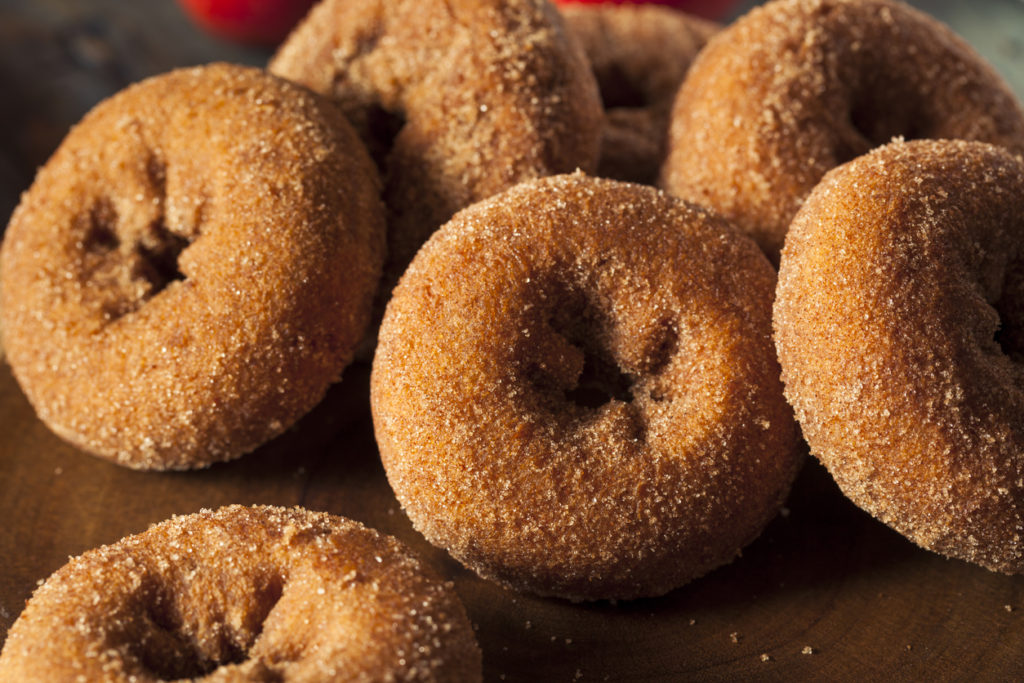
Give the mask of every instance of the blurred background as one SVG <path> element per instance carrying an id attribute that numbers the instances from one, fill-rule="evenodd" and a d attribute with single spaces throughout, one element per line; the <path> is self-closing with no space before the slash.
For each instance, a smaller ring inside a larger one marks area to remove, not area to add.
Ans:
<path id="1" fill-rule="evenodd" d="M 68 130 L 95 102 L 142 78 L 177 67 L 220 60 L 264 66 L 273 49 L 268 47 L 249 47 L 217 37 L 194 24 L 176 0 L 144 0 L 138 3 L 121 0 L 0 0 L 0 215 L 0 228 L 4 228 L 21 192 L 29 186 L 36 168 L 47 159 Z M 987 58 L 1024 100 L 1024 0 L 985 0 L 970 3 L 957 0 L 918 0 L 912 3 L 948 24 Z M 758 3 L 723 0 L 691 0 L 724 13 L 723 20 L 731 20 Z M 184 0 L 201 5 L 203 0 Z"/>

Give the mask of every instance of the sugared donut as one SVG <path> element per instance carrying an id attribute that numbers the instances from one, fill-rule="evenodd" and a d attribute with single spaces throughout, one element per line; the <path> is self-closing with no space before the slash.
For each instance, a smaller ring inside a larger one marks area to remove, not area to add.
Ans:
<path id="1" fill-rule="evenodd" d="M 365 328 L 383 260 L 384 221 L 375 169 L 361 143 L 335 107 L 315 94 L 258 70 L 226 64 L 175 71 L 137 84 L 97 106 L 68 136 L 39 174 L 12 217 L 3 246 L 2 307 L 4 338 L 10 366 L 41 419 L 56 433 L 85 450 L 135 468 L 187 468 L 236 457 L 283 431 L 318 402 L 329 384 L 339 378 Z"/>
<path id="2" fill-rule="evenodd" d="M 565 5 L 561 9 L 569 30 L 580 42 L 594 72 L 605 109 L 606 117 L 597 174 L 606 177 L 648 184 L 655 184 L 664 157 L 669 115 L 675 95 L 693 59 L 711 35 L 721 29 L 717 24 L 659 5 L 606 4 L 588 5 Z"/>
<path id="3" fill-rule="evenodd" d="M 783 253 L 774 316 L 775 334 L 786 390 L 812 452 L 825 464 L 845 494 L 858 505 L 922 547 L 1006 573 L 1024 572 L 1024 254 L 1024 161 L 993 145 L 952 141 L 893 142 L 831 172 L 811 194 L 793 222 Z"/>
<path id="4" fill-rule="evenodd" d="M 425 244 L 396 288 L 383 321 L 370 383 L 375 433 L 390 484 L 418 531 L 480 574 L 521 590 L 576 599 L 627 598 L 661 594 L 733 559 L 778 510 L 799 463 L 793 417 L 782 395 L 769 324 L 775 273 L 756 245 L 717 216 L 647 187 L 575 174 L 528 182 L 460 212 Z"/>
<path id="5" fill-rule="evenodd" d="M 712 39 L 693 65 L 674 105 L 662 186 L 674 194 L 717 209 L 754 237 L 776 264 L 791 218 L 826 171 L 896 137 L 981 140 L 1024 152 L 1024 114 L 1007 85 L 973 49 L 939 22 L 901 3 L 884 0 L 778 0 L 754 10 Z"/>
<path id="6" fill-rule="evenodd" d="M 597 166 L 602 118 L 597 87 L 578 46 L 568 40 L 559 14 L 547 0 L 325 0 L 297 27 L 270 63 L 271 71 L 334 97 L 355 125 L 381 168 L 388 211 L 388 264 L 385 269 L 385 288 L 389 290 L 425 239 L 460 208 L 529 178 Z"/>
<path id="7" fill-rule="evenodd" d="M 0 681 L 163 681 L 184 679 L 210 681 L 480 681 L 482 658 L 466 614 L 454 590 L 397 541 L 344 518 L 297 508 L 232 506 L 170 519 L 141 533 L 73 558 L 38 588 L 10 630 L 0 658 Z"/>

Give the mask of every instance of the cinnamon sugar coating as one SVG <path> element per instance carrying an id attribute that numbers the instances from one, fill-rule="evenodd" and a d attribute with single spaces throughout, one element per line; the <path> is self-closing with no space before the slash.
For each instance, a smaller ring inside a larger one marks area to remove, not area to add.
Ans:
<path id="1" fill-rule="evenodd" d="M 774 316 L 775 337 L 787 392 L 812 453 L 824 463 L 846 495 L 859 506 L 924 548 L 1008 574 L 1024 571 L 1024 215 L 1024 160 L 992 145 L 954 141 L 921 141 L 889 144 L 830 172 L 809 197 L 794 221 L 783 251 Z"/>
<path id="2" fill-rule="evenodd" d="M 692 61 L 711 35 L 721 29 L 718 24 L 660 5 L 598 4 L 594 5 L 566 5 L 560 8 L 568 29 L 580 42 L 594 72 L 605 108 L 605 120 L 597 175 L 605 177 L 654 185 L 664 158 L 669 117 L 674 98 Z"/>
<path id="3" fill-rule="evenodd" d="M 311 92 L 255 69 L 225 64 L 176 71 L 144 81 L 100 104 L 76 126 L 40 172 L 11 219 L 3 246 L 2 310 L 5 348 L 14 374 L 42 420 L 56 433 L 86 451 L 131 467 L 157 469 L 197 467 L 239 456 L 283 431 L 319 401 L 329 384 L 340 376 L 366 326 L 383 259 L 384 220 L 375 168 L 353 131 L 333 105 Z"/>
<path id="4" fill-rule="evenodd" d="M 460 208 L 526 179 L 597 166 L 602 115 L 596 84 L 577 45 L 567 38 L 559 14 L 547 0 L 326 0 L 315 7 L 281 47 L 269 65 L 271 71 L 334 97 L 354 124 L 382 170 L 388 212 L 388 264 L 385 270 L 385 287 L 388 292 L 422 243 Z"/>
<path id="5" fill-rule="evenodd" d="M 376 436 L 389 482 L 418 531 L 478 573 L 520 590 L 575 599 L 629 598 L 662 594 L 733 559 L 776 513 L 800 464 L 792 415 L 783 398 L 769 329 L 774 271 L 754 244 L 719 217 L 648 187 L 588 177 L 580 173 L 524 183 L 460 212 L 425 244 L 396 288 L 383 322 L 371 379 L 371 398 Z"/>
<path id="6" fill-rule="evenodd" d="M 719 210 L 755 239 L 776 264 L 791 218 L 826 171 L 896 137 L 980 140 L 1024 152 L 1024 113 L 1009 87 L 971 47 L 941 23 L 903 4 L 889 0 L 777 0 L 750 12 L 710 41 L 688 74 L 673 110 L 667 159 L 662 174 L 662 186 L 672 193 Z"/>
<path id="7" fill-rule="evenodd" d="M 340 517 L 294 508 L 232 506 L 170 519 L 141 533 L 73 558 L 39 587 L 8 634 L 0 659 L 0 681 L 159 681 L 184 679 L 208 681 L 481 681 L 481 656 L 467 616 L 455 592 L 398 541 Z"/>

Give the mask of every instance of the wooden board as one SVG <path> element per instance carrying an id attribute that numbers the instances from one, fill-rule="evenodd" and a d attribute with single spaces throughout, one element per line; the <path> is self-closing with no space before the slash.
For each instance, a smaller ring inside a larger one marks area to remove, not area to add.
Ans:
<path id="1" fill-rule="evenodd" d="M 738 561 L 662 598 L 619 603 L 573 604 L 515 594 L 478 578 L 416 534 L 389 490 L 374 444 L 368 406 L 368 367 L 357 364 L 314 411 L 285 435 L 241 460 L 198 472 L 161 474 L 133 472 L 88 456 L 60 441 L 39 422 L 5 366 L 0 371 L 0 638 L 4 635 L 36 585 L 73 555 L 141 530 L 172 515 L 230 503 L 297 504 L 348 516 L 401 538 L 453 581 L 478 629 L 487 680 L 553 681 L 788 680 L 936 679 L 1009 680 L 1024 675 L 1024 579 L 999 575 L 919 550 L 845 501 L 821 467 L 810 461 L 798 480 L 786 510 Z M 222 59 L 260 64 L 267 54 L 220 44 L 192 30 L 172 3 L 74 2 L 5 0 L 0 17 L 0 203 L 4 216 L 68 127 L 96 100 L 143 76 L 179 65 Z"/>
<path id="2" fill-rule="evenodd" d="M 706 680 L 824 678 L 868 679 L 884 674 L 911 681 L 928 676 L 1001 679 L 1024 671 L 1024 582 L 919 550 L 845 501 L 822 468 L 810 461 L 795 485 L 785 516 L 778 518 L 738 561 L 662 598 L 619 603 L 576 604 L 515 594 L 474 576 L 415 533 L 390 492 L 373 442 L 368 403 L 368 368 L 354 365 L 318 408 L 285 435 L 241 460 L 190 473 L 144 473 L 127 470 L 76 451 L 55 437 L 38 421 L 6 368 L 0 371 L 0 413 L 4 430 L 0 442 L 0 519 L 7 520 L 0 535 L 0 628 L 6 631 L 37 583 L 73 555 L 141 530 L 172 515 L 230 503 L 296 504 L 351 517 L 402 539 L 453 580 L 475 624 L 484 655 L 487 680 Z"/>

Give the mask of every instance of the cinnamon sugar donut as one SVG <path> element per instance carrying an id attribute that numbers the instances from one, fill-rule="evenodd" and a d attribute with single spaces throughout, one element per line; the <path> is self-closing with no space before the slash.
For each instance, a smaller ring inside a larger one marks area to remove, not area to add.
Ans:
<path id="1" fill-rule="evenodd" d="M 903 4 L 886 0 L 777 0 L 750 12 L 713 39 L 695 62 L 674 106 L 662 186 L 675 194 L 719 210 L 755 239 L 776 263 L 792 216 L 826 171 L 896 137 L 976 139 L 1024 152 L 1024 114 L 1008 86 L 973 49 L 941 23 Z"/>
<path id="2" fill-rule="evenodd" d="M 1024 572 L 1024 243 L 1024 160 L 992 145 L 953 141 L 919 141 L 887 145 L 830 172 L 809 197 L 792 224 L 783 253 L 774 316 L 775 334 L 786 390 L 812 452 L 825 464 L 845 494 L 859 506 L 924 548 L 1007 573 Z"/>
<path id="3" fill-rule="evenodd" d="M 104 680 L 146 682 L 184 679 L 210 681 L 481 681 L 481 656 L 466 613 L 454 591 L 396 540 L 340 517 L 294 508 L 233 506 L 170 519 L 142 533 L 73 558 L 38 588 L 9 632 L 0 659 L 0 681 Z"/>
<path id="4" fill-rule="evenodd" d="M 12 217 L 3 246 L 2 315 L 6 351 L 15 376 L 42 420 L 57 434 L 89 452 L 135 468 L 188 468 L 237 457 L 283 431 L 318 402 L 329 384 L 339 378 L 365 328 L 383 260 L 383 215 L 374 167 L 357 137 L 333 105 L 300 87 L 254 69 L 224 64 L 175 71 L 137 84 L 97 106 L 75 127 L 40 173 Z"/>
<path id="5" fill-rule="evenodd" d="M 718 24 L 660 5 L 599 4 L 595 5 L 566 5 L 561 8 L 568 29 L 580 42 L 594 72 L 605 109 L 605 117 L 598 174 L 605 177 L 654 185 L 664 157 L 666 133 L 673 99 L 693 59 L 709 38 L 721 28 Z"/>
<path id="6" fill-rule="evenodd" d="M 334 97 L 354 124 L 381 167 L 389 216 L 386 291 L 392 286 L 425 239 L 459 209 L 525 179 L 596 166 L 602 121 L 600 101 L 594 80 L 578 47 L 566 37 L 560 16 L 547 0 L 325 0 L 298 26 L 269 64 L 271 71 Z"/>
<path id="7" fill-rule="evenodd" d="M 478 573 L 518 589 L 574 599 L 628 598 L 661 594 L 732 560 L 777 511 L 800 463 L 792 414 L 783 397 L 769 331 L 774 270 L 752 242 L 716 216 L 647 187 L 576 174 L 528 182 L 460 212 L 427 242 L 397 286 L 383 321 L 370 381 L 375 434 L 390 484 L 418 531 Z"/>

